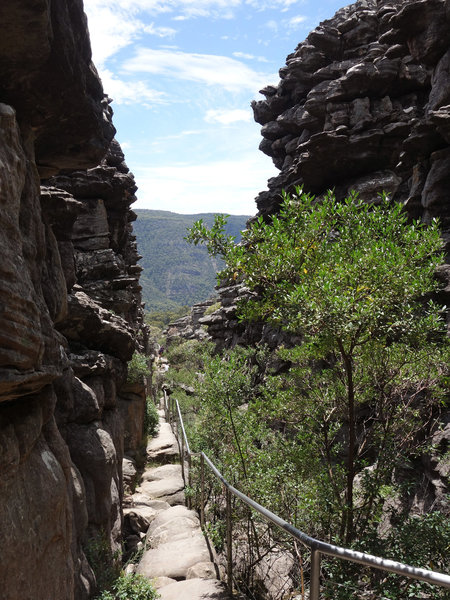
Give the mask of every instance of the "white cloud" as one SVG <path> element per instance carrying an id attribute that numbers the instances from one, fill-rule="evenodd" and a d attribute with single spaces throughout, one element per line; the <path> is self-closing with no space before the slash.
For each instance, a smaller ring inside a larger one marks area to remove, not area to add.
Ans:
<path id="1" fill-rule="evenodd" d="M 266 23 L 266 27 L 274 32 L 278 32 L 278 24 L 275 20 L 271 20 Z"/>
<path id="2" fill-rule="evenodd" d="M 88 14 L 94 10 L 105 9 L 109 9 L 113 12 L 118 12 L 133 17 L 140 13 L 144 13 L 153 16 L 164 13 L 174 13 L 174 20 L 183 20 L 198 17 L 231 18 L 234 16 L 233 9 L 238 7 L 242 4 L 242 0 L 194 0 L 153 0 L 85 0 L 85 7 Z"/>
<path id="3" fill-rule="evenodd" d="M 240 122 L 249 122 L 253 120 L 251 110 L 239 109 L 211 109 L 206 112 L 205 121 L 209 123 L 219 123 L 225 125 L 229 125 L 233 123 Z"/>
<path id="4" fill-rule="evenodd" d="M 163 143 L 170 140 L 178 140 L 188 136 L 201 135 L 205 134 L 204 130 L 185 130 L 175 134 L 166 135 L 155 139 L 151 142 L 151 146 L 158 147 Z"/>
<path id="5" fill-rule="evenodd" d="M 148 34 L 155 35 L 162 38 L 167 37 L 172 37 L 178 32 L 175 29 L 167 27 L 157 27 L 152 23 L 143 27 L 143 31 Z"/>
<path id="6" fill-rule="evenodd" d="M 99 69 L 105 64 L 106 60 L 128 45 L 132 43 L 138 36 L 144 25 L 138 20 L 118 7 L 112 7 L 104 6 L 96 0 L 85 0 L 85 10 L 87 14 L 94 62 Z"/>
<path id="7" fill-rule="evenodd" d="M 165 94 L 159 91 L 149 88 L 145 82 L 141 81 L 125 81 L 118 78 L 107 69 L 103 69 L 100 73 L 105 93 L 109 95 L 117 104 L 140 104 L 149 108 L 157 104 L 163 104 L 167 102 Z"/>
<path id="8" fill-rule="evenodd" d="M 307 17 L 303 15 L 297 15 L 288 20 L 288 24 L 290 28 L 296 28 L 301 24 L 307 21 Z"/>
<path id="9" fill-rule="evenodd" d="M 256 56 L 248 53 L 242 52 L 233 52 L 233 56 L 237 58 L 240 58 L 250 60 L 256 60 L 260 62 L 268 62 L 268 60 L 264 57 L 260 56 Z"/>
<path id="10" fill-rule="evenodd" d="M 252 60 L 256 58 L 255 57 L 254 55 L 242 52 L 233 52 L 233 56 L 237 57 L 235 58 L 240 58 Z"/>
<path id="11" fill-rule="evenodd" d="M 302 3 L 302 0 L 245 0 L 245 4 L 253 7 L 260 11 L 271 9 L 278 9 L 285 13 L 291 6 Z"/>
<path id="12" fill-rule="evenodd" d="M 135 42 L 145 34 L 154 35 L 158 37 L 173 37 L 176 33 L 175 29 L 167 27 L 157 27 L 153 23 L 147 24 L 137 17 L 137 12 L 127 9 L 126 2 L 112 2 L 104 0 L 85 0 L 84 7 L 87 14 L 94 62 L 100 71 L 108 59 L 124 48 Z"/>
<path id="13" fill-rule="evenodd" d="M 229 57 L 224 56 L 190 53 L 161 49 L 139 48 L 134 57 L 124 62 L 122 67 L 125 72 L 138 72 L 166 76 L 172 79 L 179 79 L 198 83 L 223 87 L 229 91 L 257 90 L 262 86 L 267 85 L 269 76 L 264 73 L 256 72 L 241 62 Z"/>
<path id="14" fill-rule="evenodd" d="M 220 212 L 230 214 L 255 214 L 257 210 L 254 198 L 262 190 L 266 188 L 268 177 L 274 175 L 274 167 L 270 168 L 270 160 L 257 152 L 250 155 L 244 155 L 235 160 L 226 160 L 205 164 L 174 164 L 153 167 L 133 168 L 138 188 L 136 208 L 145 208 L 162 209 L 170 205 L 170 210 L 180 213 Z"/>

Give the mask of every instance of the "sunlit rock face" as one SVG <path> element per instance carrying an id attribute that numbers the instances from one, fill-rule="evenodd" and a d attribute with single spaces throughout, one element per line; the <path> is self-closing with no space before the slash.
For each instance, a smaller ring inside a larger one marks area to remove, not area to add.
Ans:
<path id="1" fill-rule="evenodd" d="M 138 256 L 131 224 L 135 217 L 130 208 L 137 187 L 114 137 L 110 106 L 91 61 L 90 44 L 81 0 L 17 0 L 0 5 L 0 370 L 0 583 L 1 600 L 85 600 L 93 595 L 96 583 L 84 551 L 94 535 L 102 535 L 112 550 L 119 548 L 121 533 L 122 458 L 127 431 L 127 397 L 121 398 L 121 389 L 126 379 L 126 363 L 136 348 L 144 349 L 146 342 L 140 295 Z M 140 408 L 132 410 L 134 440 L 140 425 L 135 423 Z"/>
<path id="2" fill-rule="evenodd" d="M 298 184 L 307 191 L 318 195 L 333 187 L 340 198 L 354 188 L 366 201 L 376 200 L 380 191 L 386 191 L 395 199 L 405 203 L 410 214 L 428 220 L 436 215 L 441 218 L 446 242 L 450 243 L 450 211 L 447 191 L 450 179 L 450 3 L 446 0 L 406 0 L 395 2 L 387 0 L 362 0 L 337 12 L 333 18 L 324 22 L 307 37 L 288 58 L 280 73 L 281 81 L 277 87 L 270 86 L 262 90 L 266 100 L 253 103 L 255 120 L 263 125 L 260 149 L 272 158 L 280 173 L 256 199 L 261 215 L 277 211 L 281 189 L 291 190 Z"/>

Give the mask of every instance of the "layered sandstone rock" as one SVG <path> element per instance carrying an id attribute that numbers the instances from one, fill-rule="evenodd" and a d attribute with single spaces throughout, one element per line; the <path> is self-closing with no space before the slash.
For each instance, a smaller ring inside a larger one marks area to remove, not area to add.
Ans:
<path id="1" fill-rule="evenodd" d="M 192 306 L 189 314 L 174 321 L 169 324 L 165 333 L 168 345 L 175 339 L 180 338 L 187 339 L 208 340 L 209 336 L 205 329 L 202 325 L 200 321 L 216 302 L 216 298 L 213 297 L 205 301 L 197 303 Z"/>
<path id="2" fill-rule="evenodd" d="M 111 143 L 114 133 L 109 104 L 90 58 L 90 45 L 81 0 L 40 1 L 17 0 L 0 5 L 0 224 L 0 475 L 0 537 L 1 547 L 0 576 L 2 600 L 86 599 L 95 591 L 95 579 L 84 552 L 95 536 L 104 538 L 111 551 L 118 548 L 121 540 L 121 469 L 128 410 L 118 410 L 130 400 L 119 395 L 126 379 L 126 364 L 137 347 L 144 351 L 146 340 L 142 321 L 137 250 L 131 226 L 135 214 L 129 209 L 136 187 L 117 142 Z M 40 189 L 41 178 L 59 174 Z"/>
<path id="3" fill-rule="evenodd" d="M 448 0 L 362 0 L 337 12 L 333 18 L 322 23 L 287 58 L 286 65 L 280 71 L 281 81 L 277 87 L 270 86 L 262 90 L 266 100 L 253 103 L 255 120 L 263 125 L 261 150 L 271 156 L 281 174 L 269 181 L 269 189 L 259 194 L 257 204 L 261 215 L 277 211 L 282 189 L 291 190 L 301 184 L 308 193 L 320 194 L 332 187 L 339 198 L 356 189 L 364 200 L 373 201 L 381 191 L 386 191 L 396 200 L 404 202 L 413 217 L 440 217 L 446 242 L 450 242 L 450 211 L 447 193 L 450 169 L 450 5 Z"/>

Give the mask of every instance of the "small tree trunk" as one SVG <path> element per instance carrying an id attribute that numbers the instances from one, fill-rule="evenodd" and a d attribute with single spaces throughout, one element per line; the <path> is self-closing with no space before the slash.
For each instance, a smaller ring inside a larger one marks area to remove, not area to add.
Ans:
<path id="1" fill-rule="evenodd" d="M 350 544 L 353 539 L 354 531 L 354 514 L 353 491 L 355 468 L 356 435 L 355 426 L 355 401 L 353 375 L 353 364 L 352 357 L 346 353 L 341 341 L 338 341 L 339 347 L 344 366 L 347 386 L 347 407 L 348 423 L 347 474 L 345 505 L 345 513 L 343 517 L 343 523 L 342 534 L 345 535 L 345 543 Z"/>

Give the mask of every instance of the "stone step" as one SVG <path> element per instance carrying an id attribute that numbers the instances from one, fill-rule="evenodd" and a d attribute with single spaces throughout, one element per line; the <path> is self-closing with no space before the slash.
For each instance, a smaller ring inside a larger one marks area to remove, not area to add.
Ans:
<path id="1" fill-rule="evenodd" d="M 164 543 L 160 543 L 157 548 L 152 548 L 145 551 L 139 564 L 137 572 L 142 574 L 151 579 L 155 577 L 169 577 L 177 580 L 186 579 L 188 569 L 199 563 L 211 563 L 209 551 L 203 535 L 200 529 L 196 532 L 192 532 L 191 536 Z"/>
<path id="2" fill-rule="evenodd" d="M 230 600 L 230 597 L 223 583 L 212 579 L 205 579 L 196 578 L 172 583 L 163 587 L 158 590 L 161 600 Z"/>
<path id="3" fill-rule="evenodd" d="M 148 460 L 164 463 L 173 461 L 179 458 L 179 450 L 177 441 L 169 423 L 164 422 L 162 418 L 160 417 L 159 431 L 157 436 L 151 439 L 147 445 L 147 449 L 146 449 Z"/>
<path id="4" fill-rule="evenodd" d="M 184 483 L 182 477 L 169 477 L 165 479 L 152 481 L 145 481 L 135 489 L 138 493 L 148 497 L 150 499 L 154 500 L 158 499 L 166 502 L 171 506 L 185 503 Z"/>
<path id="5" fill-rule="evenodd" d="M 131 528 L 138 530 L 144 524 L 148 523 L 145 539 L 145 551 L 134 571 L 154 581 L 162 600 L 231 600 L 224 585 L 217 580 L 218 570 L 213 561 L 213 557 L 201 529 L 197 513 L 186 508 L 181 464 L 172 464 L 179 459 L 178 444 L 169 424 L 165 422 L 163 414 L 160 413 L 160 426 L 158 435 L 150 441 L 147 447 L 147 456 L 150 461 L 161 464 L 149 468 L 143 473 L 140 484 L 130 499 L 129 504 L 124 510 Z"/>

